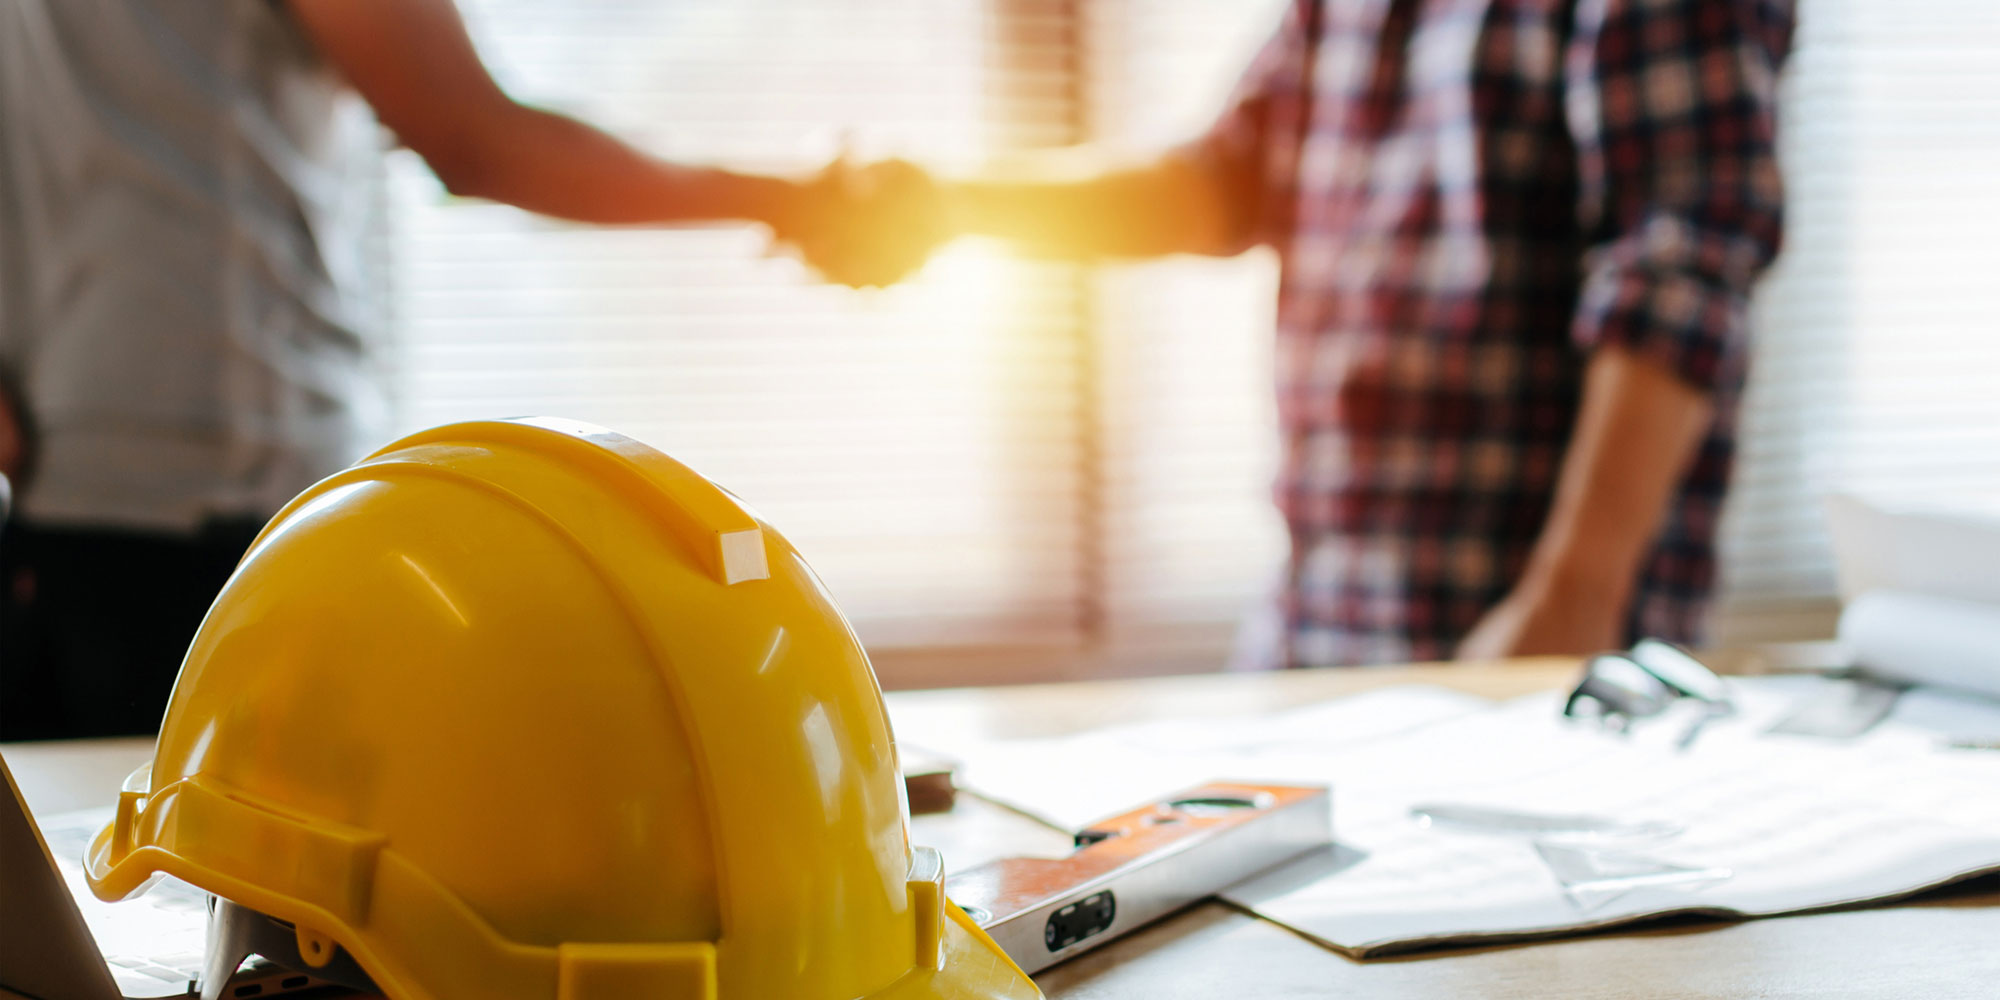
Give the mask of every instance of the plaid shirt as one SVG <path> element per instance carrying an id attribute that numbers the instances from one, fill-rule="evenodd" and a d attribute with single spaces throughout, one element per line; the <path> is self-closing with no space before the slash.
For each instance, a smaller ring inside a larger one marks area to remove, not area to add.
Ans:
<path id="1" fill-rule="evenodd" d="M 1440 659 L 1514 583 L 1543 524 L 1579 403 L 1584 364 L 1597 346 L 1619 344 L 1713 395 L 1717 417 L 1678 487 L 1638 579 L 1627 632 L 1696 642 L 1715 573 L 1713 538 L 1734 449 L 1736 404 L 1744 378 L 1746 294 L 1779 245 L 1781 194 L 1773 142 L 1776 75 L 1790 40 L 1789 0 L 1296 0 L 1217 125 L 1185 152 L 1230 181 L 1242 242 L 1275 245 L 1283 258 L 1276 358 L 1283 463 L 1275 490 L 1293 545 L 1283 595 L 1282 663 L 1298 665 Z"/>

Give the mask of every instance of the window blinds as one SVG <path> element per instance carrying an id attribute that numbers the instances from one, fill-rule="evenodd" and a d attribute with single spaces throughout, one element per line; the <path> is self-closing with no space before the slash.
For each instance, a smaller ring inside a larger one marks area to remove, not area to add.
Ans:
<path id="1" fill-rule="evenodd" d="M 978 244 L 950 250 L 910 286 L 873 294 L 819 286 L 794 262 L 761 259 L 761 236 L 735 227 L 700 231 L 592 230 L 447 196 L 409 159 L 395 168 L 401 421 L 407 426 L 506 413 L 555 413 L 608 424 L 654 443 L 747 497 L 804 550 L 855 622 L 888 682 L 960 682 L 1215 666 L 1236 617 L 1261 586 L 1277 547 L 1265 493 L 1268 476 L 1268 262 L 1181 262 L 1103 273 L 1016 261 Z M 484 55 L 512 94 L 583 115 L 666 155 L 782 170 L 820 161 L 850 128 L 867 154 L 892 153 L 963 170 L 1005 151 L 1105 137 L 1191 133 L 1214 108 L 1274 17 L 1275 0 L 1240 6 L 1216 2 L 1082 4 L 1068 0 L 681 0 L 675 3 L 588 2 L 557 7 L 520 0 L 468 0 L 463 5 Z M 1231 46 L 1214 46 L 1216 19 L 1231 23 Z M 1160 47 L 1118 45 L 1125 31 Z"/>
<path id="2" fill-rule="evenodd" d="M 1231 260 L 1185 258 L 1099 269 L 1094 302 L 1105 446 L 1099 475 L 1107 509 L 1105 619 L 1108 641 L 1130 643 L 1179 634 L 1178 644 L 1152 648 L 1164 668 L 1186 663 L 1220 664 L 1239 617 L 1256 606 L 1275 584 L 1285 541 L 1269 492 L 1278 452 L 1270 366 L 1276 278 L 1275 258 L 1262 251 Z M 1199 135 L 1220 111 L 1251 58 L 1277 24 L 1285 0 L 1100 0 L 1087 6 L 1088 128 L 1092 140 L 1116 153 L 1154 153 Z"/>
<path id="3" fill-rule="evenodd" d="M 762 235 L 736 226 L 693 231 L 607 230 L 550 223 L 511 209 L 448 198 L 414 161 L 396 167 L 400 420 L 412 427 L 477 416 L 543 412 L 603 423 L 652 443 L 744 496 L 802 549 L 872 646 L 1074 642 L 1081 603 L 1076 312 L 1069 290 L 976 246 L 944 255 L 913 285 L 872 293 L 821 286 L 793 261 L 765 259 Z M 947 164 L 976 162 L 999 140 L 992 123 L 1032 121 L 1033 92 L 1011 95 L 992 86 L 997 44 L 990 12 L 978 4 L 919 0 L 679 0 L 672 2 L 469 0 L 463 5 L 483 53 L 512 94 L 578 113 L 665 155 L 778 170 L 824 162 L 841 127 L 853 128 L 860 150 Z"/>
<path id="4" fill-rule="evenodd" d="M 1723 525 L 1724 584 L 1715 631 L 1722 642 L 1829 635 L 1835 610 L 1832 554 L 1825 524 L 1825 498 L 1841 491 L 1902 503 L 1973 507 L 2000 499 L 2000 249 L 2000 8 L 1984 0 L 1915 0 L 1894 4 L 1853 0 L 1801 0 L 1794 52 L 1787 69 L 1780 123 L 1788 215 L 1784 251 L 1755 298 L 1751 387 L 1746 397 L 1736 483 Z"/>

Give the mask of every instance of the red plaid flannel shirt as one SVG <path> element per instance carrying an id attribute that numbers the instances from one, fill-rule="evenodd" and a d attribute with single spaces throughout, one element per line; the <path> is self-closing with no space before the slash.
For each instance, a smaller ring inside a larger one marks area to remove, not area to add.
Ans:
<path id="1" fill-rule="evenodd" d="M 1283 259 L 1276 360 L 1283 461 L 1275 493 L 1292 535 L 1278 660 L 1290 665 L 1441 659 L 1516 579 L 1542 526 L 1578 407 L 1584 363 L 1598 345 L 1620 344 L 1712 394 L 1718 417 L 1679 486 L 1639 579 L 1627 632 L 1696 642 L 1715 573 L 1714 535 L 1734 450 L 1736 402 L 1744 379 L 1746 295 L 1779 244 L 1782 199 L 1773 141 L 1776 80 L 1793 24 L 1789 0 L 1296 0 L 1217 125 L 1185 152 L 1231 180 L 1243 243 L 1271 243 Z"/>

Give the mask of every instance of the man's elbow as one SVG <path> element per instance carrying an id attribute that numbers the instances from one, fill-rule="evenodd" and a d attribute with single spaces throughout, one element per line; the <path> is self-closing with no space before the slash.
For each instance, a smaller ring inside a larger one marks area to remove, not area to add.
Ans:
<path id="1" fill-rule="evenodd" d="M 497 93 L 494 101 L 482 102 L 438 127 L 402 135 L 404 143 L 424 160 L 427 166 L 452 196 L 505 201 L 509 148 L 518 142 L 523 131 L 521 114 L 525 109 Z"/>
<path id="2" fill-rule="evenodd" d="M 500 185 L 497 158 L 487 153 L 456 148 L 442 150 L 416 150 L 431 171 L 450 194 L 457 197 L 502 200 L 499 195 Z"/>

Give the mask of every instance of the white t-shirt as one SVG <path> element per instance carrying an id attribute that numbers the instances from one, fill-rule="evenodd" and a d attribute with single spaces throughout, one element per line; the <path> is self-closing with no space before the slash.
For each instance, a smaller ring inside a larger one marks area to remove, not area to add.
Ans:
<path id="1" fill-rule="evenodd" d="M 310 483 L 354 460 L 385 424 L 386 396 L 380 370 L 381 269 L 368 247 L 380 233 L 380 131 L 368 109 L 314 53 L 279 5 L 269 0 L 6 0 L 0 3 L 0 370 L 37 429 L 37 473 L 17 501 L 20 515 L 44 523 L 184 531 L 211 517 L 267 516 Z"/>

